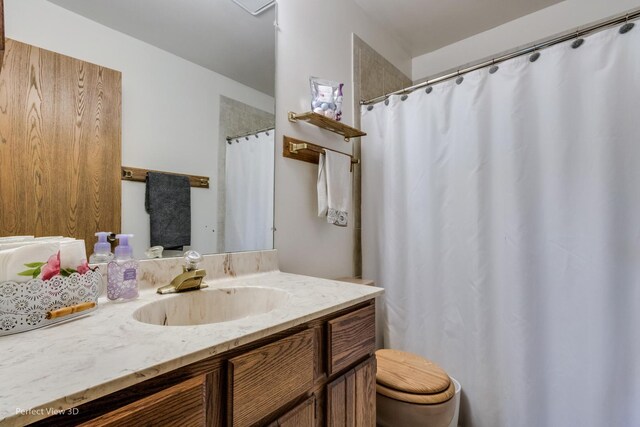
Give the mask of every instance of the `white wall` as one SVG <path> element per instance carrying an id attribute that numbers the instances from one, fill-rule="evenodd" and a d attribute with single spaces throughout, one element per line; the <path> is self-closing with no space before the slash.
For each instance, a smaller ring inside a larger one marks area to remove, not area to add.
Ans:
<path id="1" fill-rule="evenodd" d="M 530 45 L 534 42 L 621 13 L 640 6 L 640 0 L 567 0 L 487 31 L 427 54 L 413 58 L 412 70 L 412 79 L 416 81 L 442 73 L 471 62 L 483 59 L 525 45 Z"/>
<path id="2" fill-rule="evenodd" d="M 282 136 L 287 135 L 351 154 L 352 143 L 345 143 L 341 137 L 303 123 L 290 123 L 287 119 L 287 111 L 303 112 L 310 109 L 309 77 L 313 75 L 346 83 L 343 122 L 353 124 L 352 34 L 353 32 L 388 59 L 403 72 L 410 76 L 411 57 L 394 38 L 380 25 L 370 20 L 352 0 L 278 0 L 278 23 L 276 89 L 276 192 L 275 213 L 276 221 L 275 245 L 279 252 L 280 268 L 284 271 L 332 278 L 353 275 L 353 230 L 351 225 L 343 228 L 327 224 L 325 219 L 317 218 L 316 179 L 318 166 L 282 157 Z"/>
<path id="3" fill-rule="evenodd" d="M 216 176 L 219 110 L 219 95 L 224 95 L 273 114 L 274 108 L 273 98 L 169 53 L 80 16 L 44 0 L 5 0 L 6 35 L 10 38 L 120 71 L 122 75 L 122 165 L 198 175 L 211 176 L 211 189 L 192 189 L 192 247 L 204 253 L 216 252 L 216 240 L 213 231 L 216 226 L 217 206 Z M 123 182 L 122 195 L 122 232 L 135 233 L 134 246 L 137 257 L 149 246 L 149 217 L 144 208 L 145 185 L 141 183 Z"/>

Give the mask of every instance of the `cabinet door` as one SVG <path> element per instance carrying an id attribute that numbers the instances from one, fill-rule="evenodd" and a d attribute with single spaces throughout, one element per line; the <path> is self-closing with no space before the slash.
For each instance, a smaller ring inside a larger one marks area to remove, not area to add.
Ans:
<path id="1" fill-rule="evenodd" d="M 205 376 L 199 376 L 125 406 L 86 423 L 81 425 L 87 427 L 107 427 L 151 426 L 155 427 L 206 426 L 206 398 L 207 394 Z"/>
<path id="2" fill-rule="evenodd" d="M 280 427 L 314 427 L 316 423 L 315 410 L 316 400 L 314 395 L 307 400 L 282 416 L 276 422 L 271 425 L 273 427 L 277 426 Z"/>
<path id="3" fill-rule="evenodd" d="M 375 376 L 376 366 L 375 357 L 373 356 L 331 383 L 327 385 L 327 426 L 332 427 L 374 427 L 376 422 L 376 403 Z"/>
<path id="4" fill-rule="evenodd" d="M 314 370 L 315 333 L 311 328 L 297 334 L 279 340 L 229 360 L 229 382 L 230 424 L 234 427 L 246 427 L 254 425 L 311 390 L 314 379 Z"/>

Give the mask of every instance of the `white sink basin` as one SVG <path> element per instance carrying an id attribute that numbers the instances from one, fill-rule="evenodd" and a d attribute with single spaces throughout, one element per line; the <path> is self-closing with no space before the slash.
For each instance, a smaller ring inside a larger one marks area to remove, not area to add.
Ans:
<path id="1" fill-rule="evenodd" d="M 184 326 L 199 325 L 226 322 L 264 314 L 285 306 L 289 296 L 288 292 L 278 289 L 258 287 L 233 287 L 229 288 L 210 288 L 163 297 L 138 309 L 133 313 L 133 317 L 138 321 L 149 324 L 168 326 Z"/>

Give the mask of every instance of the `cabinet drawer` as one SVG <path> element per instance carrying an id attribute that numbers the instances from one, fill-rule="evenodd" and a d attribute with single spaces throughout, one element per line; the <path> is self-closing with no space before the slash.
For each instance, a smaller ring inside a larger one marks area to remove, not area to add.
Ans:
<path id="1" fill-rule="evenodd" d="M 230 419 L 232 427 L 241 427 L 253 425 L 262 419 L 311 389 L 313 385 L 314 375 L 314 353 L 316 347 L 313 330 L 309 329 L 229 360 L 229 394 L 231 415 Z"/>
<path id="2" fill-rule="evenodd" d="M 331 375 L 349 366 L 368 355 L 372 354 L 375 350 L 375 304 L 371 305 L 328 321 L 328 374 Z"/>
<path id="3" fill-rule="evenodd" d="M 205 426 L 206 412 L 206 376 L 200 376 L 176 385 L 137 401 L 83 424 L 81 426 L 102 427 L 113 427 L 120 426 L 124 427 L 135 426 L 173 427 L 182 426 Z"/>

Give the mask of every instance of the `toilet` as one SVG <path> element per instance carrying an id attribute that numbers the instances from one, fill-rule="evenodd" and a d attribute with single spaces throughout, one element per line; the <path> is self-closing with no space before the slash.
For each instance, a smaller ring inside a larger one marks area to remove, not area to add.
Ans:
<path id="1" fill-rule="evenodd" d="M 377 426 L 382 427 L 457 427 L 461 386 L 456 380 L 448 376 L 446 372 L 436 364 L 418 355 L 402 351 L 387 349 L 376 350 L 377 361 L 376 384 Z"/>

